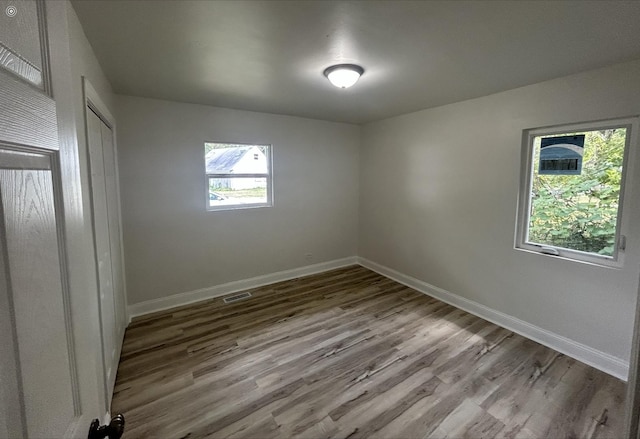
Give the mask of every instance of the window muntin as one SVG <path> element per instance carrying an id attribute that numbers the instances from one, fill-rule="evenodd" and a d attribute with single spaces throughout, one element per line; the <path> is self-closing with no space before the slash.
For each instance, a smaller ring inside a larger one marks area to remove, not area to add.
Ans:
<path id="1" fill-rule="evenodd" d="M 626 163 L 632 131 L 636 132 L 637 122 L 634 118 L 591 123 L 570 125 L 546 129 L 525 130 L 523 150 L 523 162 L 517 237 L 516 247 L 599 264 L 617 266 L 621 240 L 622 210 Z M 545 146 L 564 146 L 568 154 L 548 154 L 546 150 L 541 161 L 541 148 Z M 580 146 L 580 136 L 583 140 L 582 152 Z"/>
<path id="2" fill-rule="evenodd" d="M 222 210 L 261 207 L 267 207 L 272 205 L 271 145 L 205 142 L 206 206 L 207 210 Z"/>

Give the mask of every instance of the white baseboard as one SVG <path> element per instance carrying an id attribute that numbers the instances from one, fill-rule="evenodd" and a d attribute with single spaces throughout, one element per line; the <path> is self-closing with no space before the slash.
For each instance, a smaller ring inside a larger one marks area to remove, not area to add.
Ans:
<path id="1" fill-rule="evenodd" d="M 591 366 L 620 379 L 626 382 L 629 370 L 628 362 L 575 341 L 498 311 L 476 302 L 457 295 L 364 258 L 358 257 L 358 263 L 362 266 L 400 283 L 408 286 L 422 293 L 430 296 L 489 321 Z"/>
<path id="2" fill-rule="evenodd" d="M 241 291 L 347 266 L 358 264 L 402 284 L 503 327 L 625 381 L 627 380 L 629 368 L 628 362 L 570 339 L 460 296 L 367 259 L 354 256 L 260 276 L 178 294 L 130 305 L 127 310 L 130 318 L 189 304 Z"/>
<path id="3" fill-rule="evenodd" d="M 165 297 L 129 305 L 128 310 L 129 319 L 139 316 L 213 298 L 245 290 L 259 287 L 300 277 L 357 264 L 358 261 L 356 256 L 311 265 L 241 280 L 231 282 L 206 288 L 180 293 Z"/>

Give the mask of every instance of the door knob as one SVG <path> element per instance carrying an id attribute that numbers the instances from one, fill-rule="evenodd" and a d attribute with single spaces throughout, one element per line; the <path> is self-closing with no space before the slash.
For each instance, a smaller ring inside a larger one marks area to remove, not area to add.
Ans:
<path id="1" fill-rule="evenodd" d="M 125 419 L 122 414 L 118 414 L 113 417 L 108 425 L 100 425 L 99 419 L 94 419 L 91 424 L 89 430 L 88 439 L 102 439 L 106 438 L 111 439 L 120 439 L 123 434 L 125 426 Z"/>

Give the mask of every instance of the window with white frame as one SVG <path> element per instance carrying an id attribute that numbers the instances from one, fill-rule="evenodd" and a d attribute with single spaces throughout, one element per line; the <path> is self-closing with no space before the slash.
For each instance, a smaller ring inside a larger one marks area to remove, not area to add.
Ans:
<path id="1" fill-rule="evenodd" d="M 522 171 L 518 216 L 516 247 L 523 249 L 604 265 L 619 265 L 619 252 L 624 250 L 625 239 L 621 232 L 623 228 L 622 217 L 627 158 L 633 136 L 637 136 L 638 118 L 630 118 L 560 126 L 556 127 L 525 130 L 523 137 Z"/>
<path id="2" fill-rule="evenodd" d="M 260 207 L 267 207 L 272 205 L 272 176 L 271 145 L 206 142 L 204 146 L 206 181 L 206 206 L 208 210 L 221 210 Z"/>

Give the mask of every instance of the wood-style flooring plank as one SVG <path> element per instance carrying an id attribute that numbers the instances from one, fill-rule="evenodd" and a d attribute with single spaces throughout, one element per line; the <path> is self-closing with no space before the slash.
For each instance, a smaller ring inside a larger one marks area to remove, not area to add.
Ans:
<path id="1" fill-rule="evenodd" d="M 500 327 L 420 293 L 366 269 L 354 266 L 250 290 L 252 298 L 229 305 L 216 298 L 135 319 L 126 332 L 111 411 L 124 413 L 127 420 L 126 438 L 308 438 L 617 438 L 621 436 L 625 386 L 621 381 Z"/>

